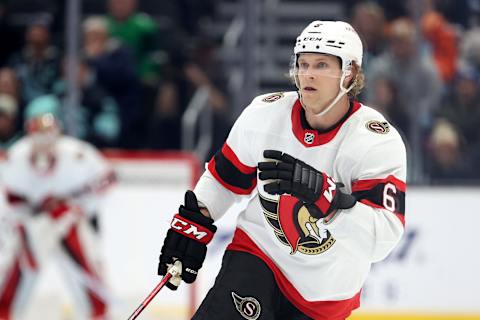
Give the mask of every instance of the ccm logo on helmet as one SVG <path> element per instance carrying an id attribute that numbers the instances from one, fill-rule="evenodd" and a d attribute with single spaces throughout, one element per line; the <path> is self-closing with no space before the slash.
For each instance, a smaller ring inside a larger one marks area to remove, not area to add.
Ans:
<path id="1" fill-rule="evenodd" d="M 213 233 L 209 230 L 189 220 L 184 218 L 177 214 L 173 218 L 171 223 L 171 227 L 174 231 L 190 238 L 197 241 L 201 242 L 205 244 L 209 243 L 213 236 Z"/>
<path id="2" fill-rule="evenodd" d="M 323 38 L 313 37 L 304 37 L 303 41 L 321 41 L 322 39 Z"/>

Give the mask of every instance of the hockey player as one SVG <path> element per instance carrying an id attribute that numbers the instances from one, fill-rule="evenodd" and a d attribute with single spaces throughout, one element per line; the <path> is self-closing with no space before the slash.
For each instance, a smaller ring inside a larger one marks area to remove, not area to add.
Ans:
<path id="1" fill-rule="evenodd" d="M 163 276 L 174 261 L 181 260 L 182 274 L 172 279 L 168 286 L 173 289 L 182 281 L 193 283 L 205 258 L 206 246 L 216 231 L 214 221 L 220 218 L 234 202 L 242 198 L 249 199 L 246 209 L 239 213 L 237 228 L 224 256 L 220 272 L 213 286 L 192 319 L 346 319 L 360 304 L 360 293 L 372 263 L 383 260 L 396 245 L 404 231 L 404 217 L 406 182 L 406 153 L 403 141 L 395 128 L 390 125 L 380 113 L 354 99 L 363 85 L 362 64 L 362 43 L 356 32 L 349 24 L 339 21 L 314 21 L 307 26 L 296 40 L 291 74 L 299 91 L 263 95 L 255 98 L 236 121 L 223 147 L 208 163 L 208 167 L 193 191 L 186 191 L 185 202 L 173 219 L 160 254 L 159 274 Z"/>
<path id="2" fill-rule="evenodd" d="M 7 159 L 2 171 L 2 180 L 6 193 L 5 198 L 11 210 L 10 214 L 18 222 L 15 245 L 9 257 L 10 265 L 4 266 L 0 281 L 0 319 L 21 318 L 39 273 L 46 260 L 52 258 L 59 262 L 60 269 L 64 271 L 65 281 L 71 290 L 73 300 L 81 319 L 102 319 L 106 314 L 105 292 L 98 271 L 98 228 L 96 212 L 106 189 L 113 180 L 113 174 L 109 165 L 93 146 L 74 138 L 61 135 L 58 116 L 58 102 L 50 96 L 43 96 L 32 101 L 26 108 L 26 135 L 8 150 Z"/>

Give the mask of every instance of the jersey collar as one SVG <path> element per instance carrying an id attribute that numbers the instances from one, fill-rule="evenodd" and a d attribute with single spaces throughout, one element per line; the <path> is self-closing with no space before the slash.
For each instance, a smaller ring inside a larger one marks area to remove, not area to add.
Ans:
<path id="1" fill-rule="evenodd" d="M 292 109 L 291 117 L 292 121 L 292 129 L 293 133 L 299 142 L 303 144 L 306 147 L 312 147 L 325 144 L 331 141 L 336 135 L 347 119 L 361 107 L 360 103 L 356 101 L 351 102 L 350 107 L 348 111 L 343 118 L 339 120 L 336 124 L 329 128 L 321 131 L 311 128 L 306 119 L 305 115 L 305 111 L 302 107 L 299 99 L 297 99 Z"/>

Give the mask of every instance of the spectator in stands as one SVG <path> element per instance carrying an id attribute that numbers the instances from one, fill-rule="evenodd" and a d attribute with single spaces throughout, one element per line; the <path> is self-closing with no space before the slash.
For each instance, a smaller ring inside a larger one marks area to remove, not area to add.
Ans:
<path id="1" fill-rule="evenodd" d="M 20 95 L 20 90 L 18 80 L 17 78 L 14 70 L 10 68 L 5 67 L 0 69 L 0 93 L 3 93 L 11 95 L 18 99 Z"/>
<path id="2" fill-rule="evenodd" d="M 479 178 L 477 170 L 473 170 L 472 161 L 472 157 L 466 157 L 464 152 L 465 148 L 464 140 L 462 143 L 457 130 L 447 121 L 442 119 L 437 122 L 430 138 L 430 143 L 431 151 L 428 168 L 431 184 L 440 184 L 465 183 L 470 180 Z"/>
<path id="3" fill-rule="evenodd" d="M 376 88 L 376 82 L 381 80 L 388 79 L 397 92 L 398 107 L 404 110 L 408 117 L 410 126 L 419 126 L 423 132 L 428 130 L 431 126 L 432 122 L 432 114 L 439 104 L 443 88 L 441 81 L 435 66 L 432 61 L 431 56 L 417 49 L 415 27 L 412 21 L 406 18 L 402 18 L 396 20 L 391 23 L 389 35 L 389 43 L 386 52 L 371 62 L 371 66 L 370 70 L 367 74 L 367 79 L 370 85 L 367 91 L 367 99 L 369 103 L 378 99 L 374 96 L 377 92 L 370 88 Z"/>
<path id="4" fill-rule="evenodd" d="M 25 35 L 25 45 L 21 51 L 13 55 L 9 64 L 15 71 L 22 88 L 22 97 L 24 101 L 28 102 L 37 97 L 51 92 L 53 84 L 58 80 L 59 72 L 60 55 L 56 47 L 51 44 L 50 40 L 49 21 L 42 18 L 38 18 L 31 23 L 27 28 Z"/>
<path id="5" fill-rule="evenodd" d="M 360 2 L 371 2 L 381 7 L 385 17 L 387 21 L 391 21 L 401 17 L 407 16 L 409 13 L 409 6 L 410 2 L 406 1 L 377 0 L 342 0 L 341 3 L 343 3 L 348 15 L 353 17 L 353 11 L 355 10 L 355 6 Z"/>
<path id="6" fill-rule="evenodd" d="M 202 87 L 207 89 L 209 94 L 209 98 L 208 102 L 213 114 L 213 135 L 212 144 L 206 160 L 211 158 L 217 150 L 221 148 L 230 130 L 232 123 L 229 113 L 229 101 L 225 93 L 227 92 L 225 72 L 221 63 L 216 54 L 217 53 L 215 45 L 212 39 L 205 35 L 199 35 L 196 40 L 196 44 L 191 54 L 190 62 L 186 64 L 184 71 L 187 79 L 192 87 L 196 90 Z"/>
<path id="7" fill-rule="evenodd" d="M 450 83 L 455 75 L 457 65 L 458 51 L 457 36 L 454 29 L 441 13 L 436 10 L 432 4 L 430 4 L 421 20 L 421 26 L 424 38 L 427 40 L 430 46 L 435 63 L 440 76 L 444 83 Z"/>
<path id="8" fill-rule="evenodd" d="M 221 64 L 216 57 L 215 47 L 211 39 L 201 37 L 190 42 L 194 44 L 190 51 L 186 48 L 182 51 L 188 53 L 183 57 L 177 56 L 177 60 L 172 65 L 170 71 L 166 73 L 166 79 L 160 86 L 152 120 L 149 138 L 149 146 L 153 148 L 168 149 L 180 149 L 181 125 L 181 117 L 192 97 L 199 88 L 206 88 L 209 95 L 208 103 L 213 113 L 213 134 L 212 149 L 207 157 L 221 146 L 230 128 L 231 123 L 228 117 L 228 100 L 225 94 L 226 89 L 224 75 Z"/>
<path id="9" fill-rule="evenodd" d="M 108 33 L 108 29 L 106 21 L 103 17 L 98 16 L 87 18 L 83 24 L 83 51 L 89 65 L 95 72 L 97 83 L 107 90 L 109 94 L 113 97 L 118 105 L 120 113 L 122 127 L 119 142 L 119 146 L 125 148 L 136 148 L 145 135 L 144 124 L 144 119 L 141 108 L 139 98 L 139 85 L 137 77 L 135 73 L 135 63 L 131 51 L 116 39 L 110 37 Z"/>
<path id="10" fill-rule="evenodd" d="M 181 29 L 189 35 L 198 36 L 206 23 L 210 22 L 215 13 L 216 5 L 217 0 L 204 0 L 200 1 L 182 0 L 175 0 L 174 3 L 176 7 L 178 24 Z"/>
<path id="11" fill-rule="evenodd" d="M 159 66 L 156 60 L 158 33 L 158 25 L 148 14 L 137 12 L 137 0 L 108 0 L 108 11 L 107 20 L 110 34 L 132 49 L 136 60 L 136 70 L 138 75 L 143 83 L 152 86 L 157 85 L 159 76 Z"/>
<path id="12" fill-rule="evenodd" d="M 480 25 L 471 29 L 464 33 L 460 43 L 460 60 L 470 65 L 480 71 Z"/>
<path id="13" fill-rule="evenodd" d="M 408 126 L 405 130 L 406 145 L 410 148 L 409 157 L 410 175 L 409 179 L 416 183 L 422 181 L 425 168 L 427 139 L 433 123 L 433 113 L 438 109 L 443 91 L 443 85 L 432 58 L 429 53 L 420 49 L 421 45 L 417 36 L 414 24 L 409 18 L 400 18 L 390 23 L 388 37 L 388 45 L 386 51 L 372 61 L 366 77 L 369 84 L 366 89 L 366 98 L 368 105 L 379 99 L 375 97 L 378 82 L 387 79 L 397 91 L 397 107 L 408 116 Z"/>
<path id="14" fill-rule="evenodd" d="M 17 112 L 16 131 L 23 131 L 23 111 L 25 107 L 25 101 L 22 99 L 20 87 L 18 80 L 14 71 L 10 68 L 0 68 L 0 94 L 6 94 L 14 98 L 17 103 Z"/>
<path id="15" fill-rule="evenodd" d="M 375 86 L 370 89 L 374 91 L 372 105 L 385 116 L 387 120 L 393 124 L 401 134 L 404 137 L 408 136 L 409 120 L 405 108 L 400 107 L 399 103 L 398 92 L 393 83 L 389 79 L 385 78 L 386 79 L 379 79 L 375 82 Z"/>
<path id="16" fill-rule="evenodd" d="M 117 146 L 121 125 L 120 117 L 117 105 L 114 100 L 96 81 L 94 73 L 85 61 L 79 61 L 78 83 L 80 94 L 80 104 L 75 115 L 75 122 L 77 131 L 76 136 L 79 138 L 91 143 L 100 148 Z M 55 84 L 53 91 L 62 106 L 62 120 L 65 120 L 66 83 L 63 78 Z M 67 124 L 69 121 L 62 121 Z"/>
<path id="17" fill-rule="evenodd" d="M 15 98 L 7 94 L 0 94 L 0 149 L 7 149 L 20 138 L 21 134 L 16 130 L 16 126 L 17 104 Z"/>
<path id="18" fill-rule="evenodd" d="M 354 6 L 352 14 L 352 25 L 358 32 L 363 43 L 364 49 L 364 53 L 363 64 L 365 65 L 364 70 L 367 72 L 370 63 L 373 58 L 379 56 L 385 50 L 386 42 L 386 34 L 385 30 L 386 22 L 383 10 L 377 3 L 370 1 L 364 1 L 366 2 L 361 2 Z"/>
<path id="19" fill-rule="evenodd" d="M 147 148 L 158 149 L 165 149 L 172 150 L 181 148 L 181 116 L 185 110 L 186 102 L 185 96 L 181 95 L 177 87 L 177 81 L 181 80 L 177 78 L 163 82 L 160 86 L 153 110 L 152 118 L 149 124 L 149 130 L 147 140 Z"/>
<path id="20" fill-rule="evenodd" d="M 480 148 L 480 133 L 478 129 L 480 126 L 480 96 L 479 92 L 480 84 L 480 75 L 476 69 L 468 65 L 462 64 L 455 79 L 452 93 L 445 101 L 438 113 L 437 118 L 445 122 L 448 122 L 459 137 L 460 141 L 464 141 L 469 148 L 463 151 L 462 158 L 473 158 L 477 149 Z"/>

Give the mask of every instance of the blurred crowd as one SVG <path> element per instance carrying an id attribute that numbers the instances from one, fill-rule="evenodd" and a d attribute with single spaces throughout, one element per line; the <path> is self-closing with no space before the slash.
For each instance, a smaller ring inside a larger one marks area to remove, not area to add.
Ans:
<path id="1" fill-rule="evenodd" d="M 467 184 L 480 182 L 480 174 L 474 166 L 480 162 L 480 101 L 477 97 L 480 85 L 480 1 L 427 0 L 409 1 L 351 1 L 346 1 L 349 19 L 364 41 L 366 88 L 359 99 L 380 110 L 401 132 L 408 146 L 411 162 L 419 163 L 423 182 L 434 184 L 462 183 Z M 146 149 L 179 149 L 181 145 L 181 116 L 196 90 L 202 86 L 208 89 L 210 107 L 214 115 L 214 140 L 212 151 L 221 145 L 231 125 L 230 103 L 226 88 L 226 76 L 217 55 L 218 43 L 201 28 L 202 20 L 214 18 L 215 1 L 173 1 L 183 15 L 169 30 L 165 30 L 153 17 L 139 10 L 137 0 L 107 0 L 103 15 L 83 17 L 81 28 L 81 46 L 77 81 L 80 97 L 76 115 L 77 135 L 101 148 Z M 7 148 L 23 134 L 23 111 L 33 100 L 49 94 L 61 104 L 67 100 L 65 55 L 61 36 L 52 31 L 53 21 L 44 15 L 31 20 L 20 33 L 8 23 L 8 8 L 0 2 L 0 33 L 2 41 L 0 48 L 0 148 Z"/>
<path id="2" fill-rule="evenodd" d="M 182 113 L 198 87 L 207 87 L 210 94 L 210 103 L 218 127 L 225 128 L 220 132 L 218 140 L 223 140 L 228 132 L 227 99 L 224 93 L 221 69 L 216 66 L 214 44 L 197 25 L 211 12 L 209 0 L 199 4 L 189 1 L 176 1 L 177 11 L 182 13 L 174 27 L 162 28 L 152 16 L 139 10 L 137 0 L 107 0 L 104 14 L 84 16 L 81 23 L 81 37 L 76 81 L 79 94 L 79 102 L 75 114 L 75 135 L 101 148 L 144 149 L 180 149 L 180 124 Z M 22 135 L 25 109 L 32 101 L 46 95 L 51 96 L 66 109 L 68 101 L 67 78 L 68 58 L 65 51 L 64 32 L 65 22 L 58 22 L 50 15 L 40 14 L 26 24 L 25 29 L 20 31 L 9 24 L 6 2 L 0 2 L 0 33 L 2 40 L 0 51 L 0 148 L 7 148 Z M 64 109 L 60 117 L 67 117 Z"/>
<path id="3" fill-rule="evenodd" d="M 362 97 L 368 104 L 380 110 L 401 132 L 409 147 L 409 161 L 419 163 L 423 181 L 433 184 L 448 184 L 455 183 L 470 184 L 479 182 L 480 174 L 474 165 L 480 163 L 480 136 L 477 129 L 480 123 L 480 101 L 478 97 L 480 85 L 480 31 L 479 27 L 480 1 L 464 1 L 425 0 L 404 2 L 378 1 L 361 2 L 354 5 L 351 14 L 351 22 L 364 40 L 365 58 L 365 69 L 367 85 Z"/>

